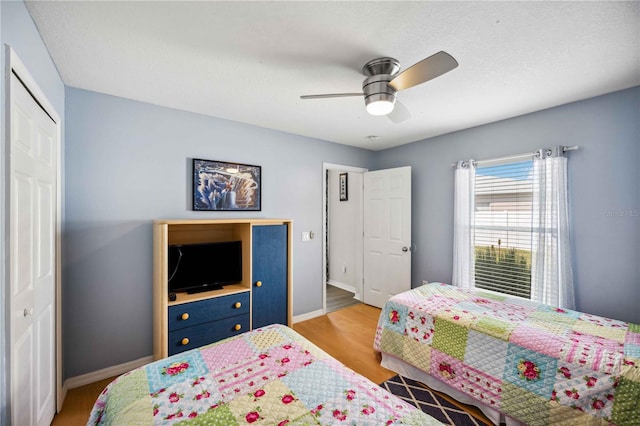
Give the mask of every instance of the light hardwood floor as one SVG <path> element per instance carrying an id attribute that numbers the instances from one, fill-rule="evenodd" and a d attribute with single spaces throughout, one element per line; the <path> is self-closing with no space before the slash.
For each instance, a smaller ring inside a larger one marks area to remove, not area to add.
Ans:
<path id="1" fill-rule="evenodd" d="M 347 366 L 378 384 L 393 377 L 395 373 L 380 366 L 380 354 L 373 349 L 373 341 L 380 309 L 363 304 L 358 304 L 318 317 L 302 322 L 293 325 L 293 329 L 311 341 Z M 86 425 L 93 404 L 100 393 L 113 378 L 72 389 L 68 393 L 61 412 L 55 416 L 52 425 L 69 426 Z"/>
<path id="2" fill-rule="evenodd" d="M 373 342 L 378 318 L 380 313 L 380 309 L 364 304 L 358 304 L 306 321 L 295 324 L 293 328 L 299 333 L 353 370 L 376 383 L 380 383 L 394 376 L 395 373 L 380 366 L 381 355 L 373 349 Z"/>
<path id="3" fill-rule="evenodd" d="M 111 378 L 69 390 L 65 399 L 61 412 L 55 415 L 51 426 L 76 426 L 86 425 L 92 408 L 95 401 L 102 391 L 115 377 Z"/>

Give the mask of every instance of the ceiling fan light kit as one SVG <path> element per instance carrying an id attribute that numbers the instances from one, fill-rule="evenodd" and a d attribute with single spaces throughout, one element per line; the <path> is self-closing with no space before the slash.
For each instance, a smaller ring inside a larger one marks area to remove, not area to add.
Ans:
<path id="1" fill-rule="evenodd" d="M 370 115 L 377 116 L 381 116 L 386 115 L 392 112 L 394 108 L 395 98 L 385 94 L 376 94 L 371 97 L 365 98 L 365 102 L 367 111 Z"/>
<path id="2" fill-rule="evenodd" d="M 458 64 L 454 58 L 443 50 L 422 60 L 400 73 L 399 60 L 389 57 L 383 57 L 374 59 L 366 63 L 361 70 L 366 77 L 362 84 L 362 93 L 344 93 L 301 96 L 301 99 L 315 99 L 354 96 L 364 96 L 365 104 L 368 113 L 375 116 L 386 115 L 390 114 L 394 109 L 397 91 L 407 89 L 430 80 L 456 68 Z M 398 122 L 402 121 L 410 116 L 404 107 L 405 112 L 403 120 L 391 120 Z"/>

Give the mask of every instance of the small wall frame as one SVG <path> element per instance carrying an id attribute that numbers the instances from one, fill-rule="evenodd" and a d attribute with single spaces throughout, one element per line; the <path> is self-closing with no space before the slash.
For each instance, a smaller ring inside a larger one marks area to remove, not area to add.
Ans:
<path id="1" fill-rule="evenodd" d="M 348 201 L 348 173 L 343 173 L 339 174 L 339 200 L 342 201 Z"/>

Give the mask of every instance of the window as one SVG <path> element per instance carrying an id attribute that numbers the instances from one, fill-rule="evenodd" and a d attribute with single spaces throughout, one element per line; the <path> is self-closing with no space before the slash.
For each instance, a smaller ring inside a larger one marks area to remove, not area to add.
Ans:
<path id="1" fill-rule="evenodd" d="M 533 161 L 529 160 L 481 167 L 477 167 L 475 175 L 475 201 L 474 218 L 475 228 L 473 246 L 475 266 L 475 287 L 527 298 L 531 296 L 532 211 L 533 185 Z"/>
<path id="2" fill-rule="evenodd" d="M 578 148 L 557 146 L 538 150 L 532 153 L 492 160 L 477 161 L 469 160 L 455 163 L 454 227 L 452 284 L 464 289 L 480 288 L 522 297 L 561 308 L 574 309 L 573 278 L 571 263 L 568 212 L 567 159 L 563 152 Z"/>

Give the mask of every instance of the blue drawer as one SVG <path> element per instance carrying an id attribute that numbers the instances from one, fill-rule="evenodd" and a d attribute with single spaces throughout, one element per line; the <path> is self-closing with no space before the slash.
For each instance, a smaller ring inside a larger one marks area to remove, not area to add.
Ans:
<path id="1" fill-rule="evenodd" d="M 170 306 L 168 309 L 168 330 L 169 332 L 234 316 L 249 313 L 250 309 L 250 294 L 249 291 L 193 302 Z M 236 307 L 239 302 L 240 306 Z"/>
<path id="2" fill-rule="evenodd" d="M 168 353 L 171 355 L 212 343 L 236 335 L 249 331 L 250 315 L 246 314 L 228 318 L 170 332 L 168 338 Z M 235 329 L 239 324 L 240 330 Z"/>

